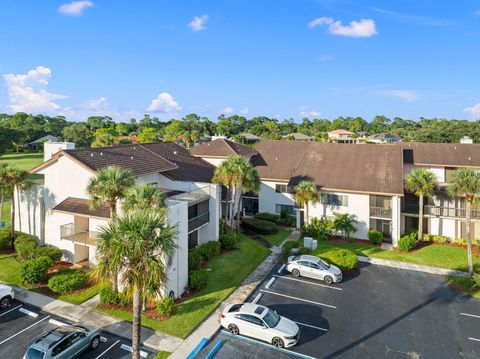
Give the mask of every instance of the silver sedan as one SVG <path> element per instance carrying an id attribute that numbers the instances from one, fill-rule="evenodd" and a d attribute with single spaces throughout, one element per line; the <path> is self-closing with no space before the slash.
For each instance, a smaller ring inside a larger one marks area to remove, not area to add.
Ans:
<path id="1" fill-rule="evenodd" d="M 310 255 L 300 255 L 296 256 L 291 256 L 288 258 L 287 271 L 291 273 L 296 277 L 302 276 L 322 280 L 328 284 L 340 282 L 342 281 L 342 273 L 339 268 L 326 262 L 318 257 Z"/>

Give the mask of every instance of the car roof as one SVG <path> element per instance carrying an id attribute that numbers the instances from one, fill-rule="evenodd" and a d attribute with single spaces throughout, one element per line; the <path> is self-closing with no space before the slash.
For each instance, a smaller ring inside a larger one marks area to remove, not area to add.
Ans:
<path id="1" fill-rule="evenodd" d="M 86 331 L 85 328 L 77 326 L 61 326 L 52 330 L 36 341 L 33 347 L 45 351 L 64 338 L 73 332 L 80 331 Z"/>
<path id="2" fill-rule="evenodd" d="M 243 314 L 249 314 L 257 316 L 262 316 L 268 309 L 268 308 L 257 304 L 249 303 L 245 303 L 240 309 L 239 311 Z"/>
<path id="3" fill-rule="evenodd" d="M 315 256 L 309 255 L 300 255 L 298 259 L 295 260 L 305 260 L 315 262 L 319 262 L 320 260 L 321 259 Z"/>

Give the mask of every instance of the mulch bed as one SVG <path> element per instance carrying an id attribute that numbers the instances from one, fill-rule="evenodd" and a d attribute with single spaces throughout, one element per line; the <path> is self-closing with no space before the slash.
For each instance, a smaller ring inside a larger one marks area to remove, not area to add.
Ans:
<path id="1" fill-rule="evenodd" d="M 13 249 L 9 248 L 6 248 L 0 251 L 0 255 L 6 255 L 11 254 L 11 255 L 15 254 L 15 251 Z"/>
<path id="2" fill-rule="evenodd" d="M 149 307 L 144 311 L 142 311 L 142 315 L 143 315 L 151 319 L 159 321 L 163 321 L 167 320 L 171 318 L 171 316 L 161 316 L 156 312 L 156 308 L 154 307 Z M 133 310 L 133 306 L 131 305 L 124 306 L 118 305 L 114 305 L 100 304 L 99 307 L 106 310 L 119 310 L 128 312 L 132 312 Z"/>
<path id="3" fill-rule="evenodd" d="M 61 261 L 54 264 L 49 268 L 48 273 L 50 275 L 57 272 L 62 269 L 65 269 L 73 267 L 73 263 L 64 261 Z"/>

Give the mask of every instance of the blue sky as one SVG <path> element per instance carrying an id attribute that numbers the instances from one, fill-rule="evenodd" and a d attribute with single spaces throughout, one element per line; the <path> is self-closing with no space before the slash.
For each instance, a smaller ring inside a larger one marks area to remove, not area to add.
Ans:
<path id="1" fill-rule="evenodd" d="M 368 120 L 379 114 L 414 119 L 421 117 L 480 118 L 480 1 L 432 1 L 428 0 L 370 1 L 337 0 L 147 1 L 88 0 L 84 1 L 36 1 L 2 0 L 0 4 L 0 75 L 0 111 L 9 113 L 21 110 L 32 113 L 61 114 L 76 120 L 95 114 L 110 114 L 118 121 L 148 113 L 165 120 L 194 112 L 214 119 L 221 113 L 238 113 L 248 117 L 262 115 L 282 118 L 361 116 Z"/>

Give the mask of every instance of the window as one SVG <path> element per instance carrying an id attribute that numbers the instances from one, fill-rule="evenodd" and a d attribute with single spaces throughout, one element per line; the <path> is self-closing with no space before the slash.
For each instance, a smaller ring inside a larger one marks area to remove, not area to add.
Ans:
<path id="1" fill-rule="evenodd" d="M 254 316 L 245 314 L 240 314 L 239 317 L 240 317 L 239 319 L 255 324 L 261 326 L 263 325 L 262 320 Z"/>
<path id="2" fill-rule="evenodd" d="M 79 341 L 85 337 L 86 336 L 85 333 L 80 332 L 76 332 L 69 337 L 70 342 L 70 346 L 71 345 Z"/>
<path id="3" fill-rule="evenodd" d="M 457 171 L 457 168 L 445 168 L 445 182 L 447 183 L 451 183 L 453 181 L 453 177 L 454 177 Z"/>
<path id="4" fill-rule="evenodd" d="M 290 205 L 276 204 L 276 213 L 280 213 L 285 212 L 289 215 L 295 215 L 294 206 L 292 205 Z"/>
<path id="5" fill-rule="evenodd" d="M 391 201 L 392 201 L 391 197 L 385 196 L 370 195 L 370 207 L 377 207 L 386 209 L 390 209 L 391 207 Z"/>
<path id="6" fill-rule="evenodd" d="M 321 193 L 321 203 L 325 205 L 336 206 L 348 206 L 348 196 L 346 195 L 340 195 L 329 193 Z"/>
<path id="7" fill-rule="evenodd" d="M 279 193 L 284 193 L 293 194 L 294 192 L 294 187 L 286 184 L 276 184 L 275 187 L 276 192 Z"/>
<path id="8" fill-rule="evenodd" d="M 198 246 L 198 231 L 196 230 L 188 234 L 188 248 L 190 249 L 194 248 Z"/>
<path id="9" fill-rule="evenodd" d="M 310 268 L 316 269 L 320 269 L 320 268 L 317 264 L 310 262 L 308 262 Z"/>
<path id="10" fill-rule="evenodd" d="M 70 341 L 69 338 L 65 338 L 52 350 L 52 354 L 55 356 L 59 355 L 61 353 L 67 349 L 70 345 Z"/>

